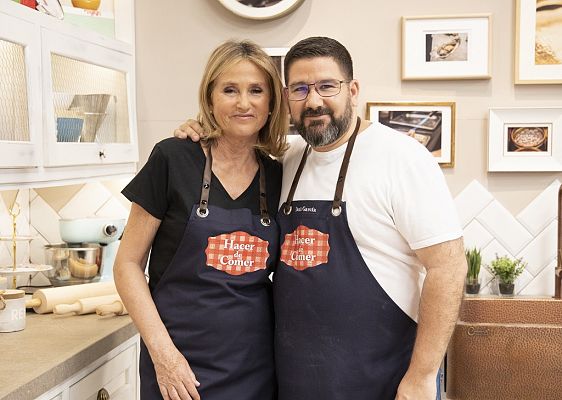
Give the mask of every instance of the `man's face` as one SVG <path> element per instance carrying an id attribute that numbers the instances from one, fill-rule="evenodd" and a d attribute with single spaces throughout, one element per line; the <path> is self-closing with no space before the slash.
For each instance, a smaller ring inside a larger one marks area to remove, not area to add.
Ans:
<path id="1" fill-rule="evenodd" d="M 313 147 L 321 147 L 329 145 L 335 142 L 348 131 L 353 120 L 358 91 L 356 81 L 341 83 L 341 91 L 336 96 L 324 97 L 319 94 L 313 85 L 308 86 L 308 96 L 303 100 L 289 100 L 289 106 L 293 122 L 300 135 Z M 336 61 L 329 57 L 318 57 L 309 59 L 302 59 L 293 63 L 287 72 L 289 92 L 296 85 L 305 85 L 323 81 L 333 80 L 338 81 L 347 81 Z"/>

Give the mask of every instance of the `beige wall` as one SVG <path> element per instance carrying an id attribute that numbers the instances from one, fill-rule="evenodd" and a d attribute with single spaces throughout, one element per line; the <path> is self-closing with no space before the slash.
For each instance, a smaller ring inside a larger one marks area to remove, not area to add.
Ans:
<path id="1" fill-rule="evenodd" d="M 562 180 L 561 173 L 486 173 L 487 129 L 488 107 L 562 106 L 562 85 L 545 85 L 517 86 L 513 85 L 513 69 L 515 0 L 475 0 L 468 2 L 437 0 L 432 1 L 404 0 L 391 2 L 354 0 L 307 0 L 292 14 L 274 21 L 256 21 L 246 20 L 231 13 L 214 0 L 161 0 L 136 2 L 137 106 L 141 164 L 145 162 L 154 144 L 159 140 L 170 135 L 171 130 L 187 117 L 197 115 L 197 90 L 203 67 L 210 52 L 216 45 L 228 38 L 251 38 L 264 47 L 285 47 L 307 36 L 320 35 L 333 37 L 348 47 L 354 59 L 355 73 L 361 84 L 360 115 L 365 115 L 365 103 L 369 101 L 453 101 L 457 102 L 456 163 L 454 169 L 443 169 L 451 191 L 455 196 L 475 178 L 513 213 L 517 213 L 556 179 Z M 400 20 L 401 16 L 459 14 L 492 13 L 492 32 L 493 64 L 491 80 L 457 81 L 402 82 L 400 78 Z"/>

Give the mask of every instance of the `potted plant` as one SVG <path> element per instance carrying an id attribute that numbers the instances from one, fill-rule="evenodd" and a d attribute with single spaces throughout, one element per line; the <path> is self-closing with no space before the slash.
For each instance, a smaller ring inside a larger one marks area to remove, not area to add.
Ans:
<path id="1" fill-rule="evenodd" d="M 476 248 L 470 249 L 465 251 L 468 267 L 465 286 L 465 290 L 467 294 L 478 294 L 480 289 L 479 274 L 481 266 L 481 255 L 480 250 Z"/>
<path id="2" fill-rule="evenodd" d="M 514 283 L 517 277 L 522 273 L 528 263 L 523 262 L 522 258 L 517 259 L 513 259 L 507 256 L 499 257 L 496 254 L 496 258 L 490 263 L 490 270 L 495 277 L 499 280 L 499 288 L 500 294 L 509 295 L 513 295 L 514 291 Z"/>

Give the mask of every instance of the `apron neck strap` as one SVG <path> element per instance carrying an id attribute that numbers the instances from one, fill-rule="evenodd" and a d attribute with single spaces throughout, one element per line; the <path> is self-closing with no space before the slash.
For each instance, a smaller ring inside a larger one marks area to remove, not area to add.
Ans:
<path id="1" fill-rule="evenodd" d="M 306 160 L 311 150 L 311 145 L 307 144 L 294 178 L 286 201 L 283 208 L 283 212 L 287 215 L 292 211 L 292 203 L 294 196 L 298 183 L 306 162 Z"/>
<path id="2" fill-rule="evenodd" d="M 211 147 L 209 145 L 204 170 L 202 186 L 200 199 L 199 206 L 197 210 L 197 215 L 202 218 L 205 218 L 208 214 L 208 204 L 212 174 L 212 154 Z"/>
<path id="3" fill-rule="evenodd" d="M 341 166 L 336 186 L 336 189 L 332 205 L 332 214 L 335 216 L 339 216 L 341 213 L 341 205 L 344 186 L 351 155 L 354 145 L 361 123 L 361 120 L 358 116 L 356 124 L 354 131 L 349 139 Z"/>
<path id="4" fill-rule="evenodd" d="M 259 168 L 259 186 L 260 194 L 259 194 L 261 221 L 262 225 L 267 226 L 271 225 L 271 220 L 268 211 L 267 205 L 266 184 L 266 178 L 265 169 L 259 153 L 256 149 L 256 157 L 258 162 Z"/>
<path id="5" fill-rule="evenodd" d="M 337 181 L 335 194 L 332 205 L 332 213 L 335 217 L 341 214 L 341 206 L 343 190 L 348 167 L 355 140 L 361 124 L 361 118 L 357 117 L 355 128 L 350 138 L 349 138 Z M 292 204 L 295 192 L 308 156 L 311 150 L 310 145 L 307 145 L 303 154 L 302 158 L 294 178 L 286 201 L 283 208 L 283 212 L 287 215 L 291 213 L 292 209 Z"/>
<path id="6" fill-rule="evenodd" d="M 197 210 L 197 216 L 204 218 L 209 214 L 208 205 L 212 172 L 212 150 L 209 146 L 205 165 L 199 206 Z M 267 207 L 266 178 L 265 169 L 258 150 L 256 150 L 256 157 L 259 167 L 259 188 L 260 192 L 259 197 L 261 221 L 262 225 L 269 226 L 271 222 Z"/>

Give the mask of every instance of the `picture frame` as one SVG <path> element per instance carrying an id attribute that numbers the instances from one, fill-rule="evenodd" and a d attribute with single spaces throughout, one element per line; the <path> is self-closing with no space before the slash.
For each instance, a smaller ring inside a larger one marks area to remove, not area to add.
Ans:
<path id="1" fill-rule="evenodd" d="M 290 48 L 288 47 L 267 47 L 262 49 L 271 57 L 278 68 L 280 75 L 284 85 L 285 85 L 284 64 L 284 59 L 286 55 Z"/>
<path id="2" fill-rule="evenodd" d="M 369 121 L 381 123 L 396 130 L 398 135 L 401 132 L 410 136 L 417 140 L 431 152 L 442 168 L 453 168 L 455 159 L 455 132 L 456 102 L 368 102 L 366 108 L 366 117 Z"/>
<path id="3" fill-rule="evenodd" d="M 279 18 L 293 11 L 301 5 L 305 0 L 218 0 L 224 7 L 235 14 L 248 19 L 259 20 L 265 20 Z"/>
<path id="4" fill-rule="evenodd" d="M 562 107 L 526 108 L 489 108 L 488 145 L 488 172 L 511 172 L 532 171 L 536 172 L 557 171 L 562 171 Z"/>
<path id="5" fill-rule="evenodd" d="M 515 84 L 562 84 L 562 4 L 546 0 L 516 0 L 516 29 L 514 73 Z"/>
<path id="6" fill-rule="evenodd" d="M 290 48 L 288 47 L 268 47 L 263 49 L 273 60 L 279 71 L 284 86 L 285 82 L 284 59 Z M 290 139 L 298 134 L 293 124 L 289 114 L 288 116 L 289 120 L 289 129 L 287 133 L 289 138 Z"/>
<path id="7" fill-rule="evenodd" d="M 491 27 L 492 23 L 491 14 L 472 14 L 470 15 L 433 16 L 418 16 L 402 17 L 402 65 L 401 74 L 402 80 L 442 80 L 465 79 L 491 79 Z"/>

